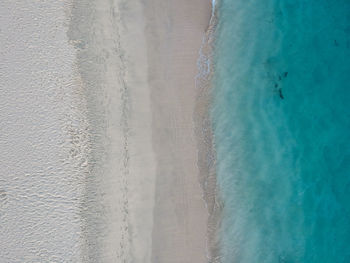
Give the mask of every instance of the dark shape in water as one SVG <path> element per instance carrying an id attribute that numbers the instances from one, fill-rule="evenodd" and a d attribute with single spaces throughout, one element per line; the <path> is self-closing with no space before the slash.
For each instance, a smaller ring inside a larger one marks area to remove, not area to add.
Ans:
<path id="1" fill-rule="evenodd" d="M 282 94 L 282 90 L 280 87 L 279 89 L 278 92 L 279 90 L 279 95 L 281 99 L 284 99 L 283 92 Z"/>
<path id="2" fill-rule="evenodd" d="M 282 75 L 284 79 L 285 78 L 288 76 L 288 72 L 284 72 Z M 278 78 L 279 81 L 283 80 L 282 79 L 281 75 L 279 75 Z"/>

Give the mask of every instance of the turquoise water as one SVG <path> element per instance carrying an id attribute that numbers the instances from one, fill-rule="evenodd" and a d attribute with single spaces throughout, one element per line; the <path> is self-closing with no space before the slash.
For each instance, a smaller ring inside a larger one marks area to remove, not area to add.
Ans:
<path id="1" fill-rule="evenodd" d="M 221 262 L 245 262 L 249 263 L 274 262 L 333 262 L 350 262 L 350 55 L 350 0 L 281 0 L 250 1 L 246 0 L 221 0 L 218 7 L 219 23 L 216 31 L 215 54 L 214 98 L 212 116 L 217 156 L 217 173 L 221 196 L 224 203 L 221 227 L 219 231 L 221 251 Z"/>

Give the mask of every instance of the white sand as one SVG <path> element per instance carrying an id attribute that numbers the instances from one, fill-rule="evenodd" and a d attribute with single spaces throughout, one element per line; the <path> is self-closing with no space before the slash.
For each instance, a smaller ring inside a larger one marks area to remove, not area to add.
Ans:
<path id="1" fill-rule="evenodd" d="M 82 254 L 82 232 L 80 215 L 80 205 L 83 197 L 84 179 L 88 171 L 87 158 L 90 152 L 89 137 L 87 130 L 89 124 L 85 118 L 86 106 L 79 80 L 75 71 L 75 51 L 69 44 L 66 34 L 67 22 L 65 15 L 66 1 L 26 1 L 2 0 L 0 6 L 0 155 L 0 262 L 80 262 Z"/>
<path id="2" fill-rule="evenodd" d="M 195 104 L 195 85 L 196 65 L 200 44 L 210 16 L 210 2 L 206 0 L 112 0 L 75 0 L 72 4 L 62 1 L 6 1 L 1 1 L 1 54 L 0 145 L 1 149 L 0 178 L 0 258 L 8 262 L 167 262 L 207 262 L 206 238 L 208 213 L 204 203 L 198 176 L 196 139 L 194 133 L 193 116 Z"/>
<path id="3" fill-rule="evenodd" d="M 95 163 L 91 170 L 91 178 L 87 181 L 86 200 L 87 212 L 83 215 L 86 219 L 86 249 L 84 253 L 90 262 L 151 262 L 151 255 L 155 174 L 156 165 L 152 145 L 152 120 L 149 90 L 147 76 L 147 56 L 144 29 L 143 7 L 139 1 L 109 1 L 101 0 L 92 2 L 80 0 L 76 2 L 72 12 L 71 28 L 68 34 L 79 51 L 78 60 L 90 111 L 89 118 L 94 125 L 92 132 L 93 141 L 96 146 L 93 151 L 93 159 Z"/>

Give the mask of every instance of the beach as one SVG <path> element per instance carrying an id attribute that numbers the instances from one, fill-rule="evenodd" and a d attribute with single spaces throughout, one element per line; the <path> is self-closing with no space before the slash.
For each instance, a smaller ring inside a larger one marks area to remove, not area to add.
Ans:
<path id="1" fill-rule="evenodd" d="M 144 23 L 143 7 L 139 1 L 79 1 L 73 3 L 70 26 L 68 35 L 78 52 L 77 60 L 82 78 L 89 109 L 88 116 L 90 121 L 93 146 L 91 157 L 91 176 L 87 178 L 83 213 L 85 241 L 84 251 L 85 260 L 91 262 L 150 262 L 152 242 L 153 215 L 156 160 L 153 153 L 152 138 L 152 115 L 147 71 L 148 67 Z"/>
<path id="2" fill-rule="evenodd" d="M 153 125 L 153 144 L 157 160 L 157 169 L 154 216 L 152 256 L 151 262 L 208 262 L 207 254 L 207 228 L 208 212 L 203 197 L 203 191 L 199 183 L 199 178 L 197 141 L 195 137 L 193 117 L 196 100 L 195 78 L 198 70 L 197 63 L 199 52 L 205 32 L 208 27 L 211 14 L 210 1 L 152 1 L 148 2 L 146 6 L 148 51 L 149 65 L 149 81 L 151 93 Z"/>
<path id="3" fill-rule="evenodd" d="M 207 262 L 207 219 L 208 215 L 203 198 L 203 192 L 199 183 L 199 171 L 197 165 L 197 152 L 193 121 L 195 101 L 195 77 L 197 73 L 196 65 L 200 47 L 210 16 L 210 3 L 199 1 L 194 2 L 152 1 L 145 3 L 137 1 L 117 1 L 113 2 L 99 1 L 91 3 L 78 0 L 72 8 L 71 25 L 68 35 L 78 51 L 78 64 L 85 88 L 90 111 L 88 115 L 92 128 L 92 140 L 96 146 L 93 150 L 94 162 L 85 195 L 85 203 L 88 207 L 85 214 L 86 253 L 90 261 L 99 260 L 103 262 Z"/>
<path id="4" fill-rule="evenodd" d="M 85 179 L 89 173 L 89 164 L 88 159 L 91 153 L 89 130 L 89 122 L 86 116 L 87 107 L 83 89 L 75 62 L 76 52 L 68 42 L 66 9 L 68 9 L 68 1 L 0 1 L 0 35 L 1 39 L 0 58 L 0 142 L 1 153 L 0 172 L 0 262 L 83 262 L 83 239 L 82 219 L 80 215 L 85 186 Z"/>
<path id="5" fill-rule="evenodd" d="M 2 0 L 0 7 L 0 262 L 162 263 L 303 262 L 350 262 L 349 186 L 350 146 L 349 78 L 350 74 L 350 2 L 318 0 L 301 1 L 189 0 Z"/>
<path id="6" fill-rule="evenodd" d="M 2 222 L 0 241 L 0 258 L 10 262 L 160 262 L 208 262 L 208 212 L 201 183 L 198 162 L 198 143 L 194 121 L 197 94 L 195 82 L 198 73 L 197 62 L 201 45 L 211 17 L 210 0 L 178 1 L 72 0 L 58 3 L 54 1 L 27 3 L 8 1 L 2 2 L 3 22 L 9 29 L 3 28 L 1 33 L 5 40 L 1 55 L 2 61 L 1 90 L 5 97 L 1 101 L 1 129 L 2 163 L 0 167 L 3 178 L 0 182 L 0 214 Z"/>

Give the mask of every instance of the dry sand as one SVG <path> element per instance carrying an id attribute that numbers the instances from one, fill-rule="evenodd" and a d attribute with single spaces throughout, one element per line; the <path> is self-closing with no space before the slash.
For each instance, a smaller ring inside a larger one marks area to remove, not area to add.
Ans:
<path id="1" fill-rule="evenodd" d="M 84 244 L 82 262 L 151 262 L 154 192 L 156 163 L 152 145 L 152 117 L 148 77 L 147 49 L 144 26 L 145 25 L 143 7 L 140 0 L 117 0 L 113 1 L 101 0 L 75 0 L 71 9 L 69 37 L 78 52 L 77 61 L 88 105 L 88 117 L 90 124 L 92 151 L 89 161 L 90 172 L 86 180 L 86 191 L 81 213 Z"/>
<path id="2" fill-rule="evenodd" d="M 26 1 L 2 0 L 0 6 L 0 129 L 0 262 L 80 262 L 82 257 L 81 242 L 82 238 L 81 218 L 78 216 L 84 189 L 84 180 L 88 171 L 87 158 L 90 152 L 87 128 L 89 124 L 85 116 L 86 104 L 79 78 L 75 73 L 75 50 L 69 45 L 66 33 L 67 25 L 65 10 L 68 1 Z"/>

